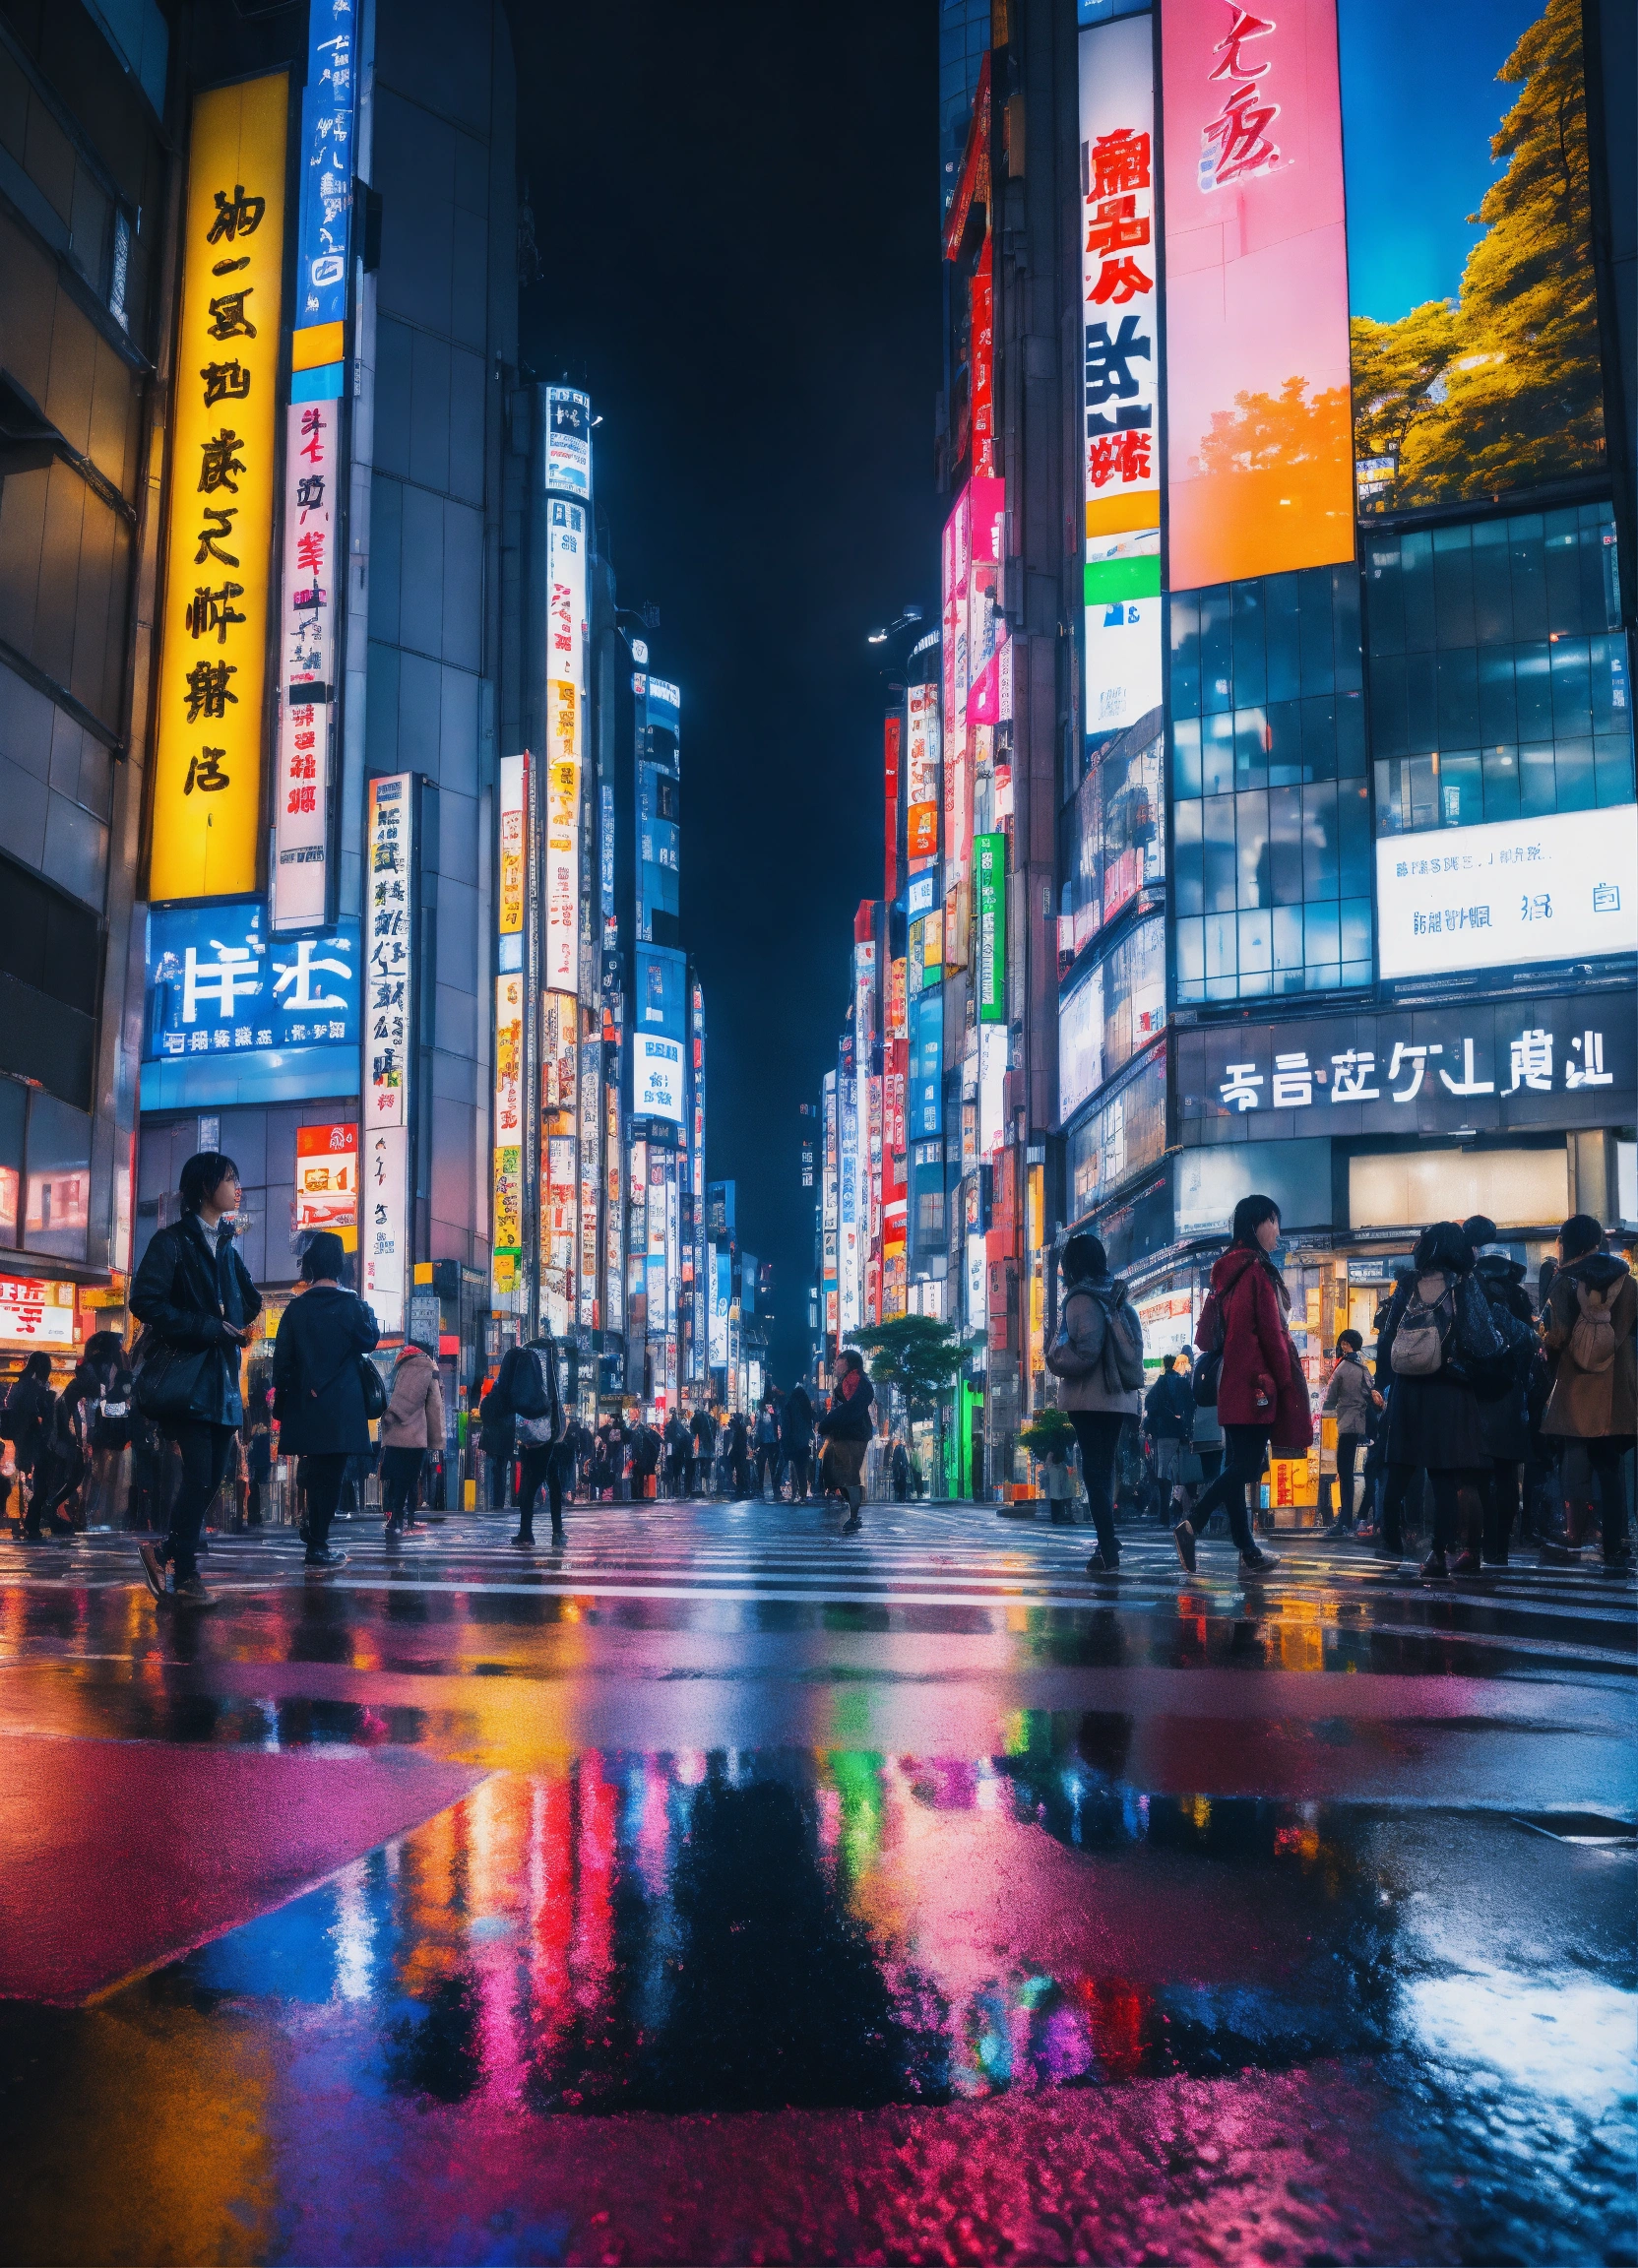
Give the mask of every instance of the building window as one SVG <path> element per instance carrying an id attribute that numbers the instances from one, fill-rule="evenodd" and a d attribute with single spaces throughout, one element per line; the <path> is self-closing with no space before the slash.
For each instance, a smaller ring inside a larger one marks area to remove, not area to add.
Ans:
<path id="1" fill-rule="evenodd" d="M 1630 690 L 1620 618 L 1615 531 L 1610 504 L 1603 503 L 1393 536 L 1368 536 L 1365 551 L 1371 751 L 1375 764 L 1377 834 L 1386 836 L 1630 803 L 1634 797 Z"/>
<path id="2" fill-rule="evenodd" d="M 1171 777 L 1177 1001 L 1191 1003 L 1369 985 L 1372 974 L 1369 818 L 1357 572 L 1344 566 L 1304 570 L 1173 596 L 1168 601 L 1173 735 Z"/>

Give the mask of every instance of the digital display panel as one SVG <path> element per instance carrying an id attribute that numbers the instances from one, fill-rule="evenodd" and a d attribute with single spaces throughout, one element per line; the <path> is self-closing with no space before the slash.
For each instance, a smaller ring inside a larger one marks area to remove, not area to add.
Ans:
<path id="1" fill-rule="evenodd" d="M 1288 0 L 1261 16 L 1220 0 L 1164 0 L 1162 15 L 1166 256 L 1166 279 L 1169 588 L 1178 591 L 1354 558 L 1354 529 L 1346 240 L 1335 0 Z"/>
<path id="2" fill-rule="evenodd" d="M 1341 0 L 1340 27 L 1348 201 L 1355 472 L 1360 514 L 1415 510 L 1606 471 L 1581 7 L 1564 0 Z M 1414 48 L 1439 59 L 1437 70 L 1406 74 L 1405 57 Z"/>
<path id="3" fill-rule="evenodd" d="M 329 932 L 268 938 L 260 900 L 202 908 L 156 908 L 150 913 L 148 935 L 148 1002 L 144 1053 L 147 1060 L 247 1054 L 322 1044 L 356 1048 L 359 1040 L 359 923 L 346 919 Z"/>
<path id="4" fill-rule="evenodd" d="M 1380 976 L 1387 978 L 1494 968 L 1507 969 L 1638 951 L 1638 806 L 1630 805 L 1386 837 L 1376 843 L 1377 923 Z"/>
<path id="5" fill-rule="evenodd" d="M 194 105 L 188 159 L 170 447 L 174 465 L 160 625 L 148 896 L 155 902 L 246 895 L 258 887 L 265 682 L 269 645 L 283 287 L 287 77 L 282 72 L 200 94 Z"/>
<path id="6" fill-rule="evenodd" d="M 1161 367 L 1158 333 L 1153 58 L 1150 20 L 1136 16 L 1081 32 L 1079 60 L 1083 352 L 1082 454 L 1086 533 L 1084 719 L 1089 737 L 1124 730 L 1161 702 L 1162 631 L 1158 402 Z"/>

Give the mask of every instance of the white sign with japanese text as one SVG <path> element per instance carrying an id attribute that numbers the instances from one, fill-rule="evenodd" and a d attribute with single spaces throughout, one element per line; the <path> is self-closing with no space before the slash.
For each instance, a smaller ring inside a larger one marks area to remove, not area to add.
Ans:
<path id="1" fill-rule="evenodd" d="M 286 410 L 284 575 L 281 605 L 279 662 L 281 700 L 275 801 L 271 926 L 275 932 L 322 926 L 326 915 L 330 763 L 336 676 L 336 519 L 341 403 L 323 401 L 292 404 Z"/>
<path id="2" fill-rule="evenodd" d="M 544 983 L 548 988 L 572 994 L 578 991 L 580 925 L 580 812 L 585 695 L 585 635 L 587 599 L 586 514 L 581 505 L 553 498 L 549 505 L 547 556 L 548 613 L 546 802 L 544 882 L 546 909 Z"/>
<path id="3" fill-rule="evenodd" d="M 366 865 L 363 1067 L 364 1116 L 368 1128 L 407 1125 L 412 1000 L 413 845 L 412 775 L 374 778 L 369 785 Z"/>
<path id="4" fill-rule="evenodd" d="M 1377 909 L 1380 975 L 1387 979 L 1464 970 L 1527 967 L 1565 959 L 1589 959 L 1638 950 L 1638 805 L 1629 805 L 1389 837 L 1376 844 Z"/>
<path id="5" fill-rule="evenodd" d="M 69 1348 L 76 1344 L 76 1309 L 74 1286 L 55 1282 L 5 1278 L 0 1280 L 0 1344 Z"/>
<path id="6" fill-rule="evenodd" d="M 366 1133 L 361 1181 L 361 1223 L 359 1236 L 362 1261 L 362 1296 L 374 1311 L 380 1331 L 390 1336 L 403 1333 L 409 1275 L 408 1127 L 400 1125 L 375 1128 Z"/>

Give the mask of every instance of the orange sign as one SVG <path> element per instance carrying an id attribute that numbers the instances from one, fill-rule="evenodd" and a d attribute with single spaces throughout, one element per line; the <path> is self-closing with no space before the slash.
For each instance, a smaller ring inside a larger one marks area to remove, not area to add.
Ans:
<path id="1" fill-rule="evenodd" d="M 357 1124 L 344 1123 L 297 1129 L 296 1146 L 295 1228 L 297 1232 L 323 1230 L 340 1232 L 347 1249 L 355 1249 L 357 1209 Z"/>

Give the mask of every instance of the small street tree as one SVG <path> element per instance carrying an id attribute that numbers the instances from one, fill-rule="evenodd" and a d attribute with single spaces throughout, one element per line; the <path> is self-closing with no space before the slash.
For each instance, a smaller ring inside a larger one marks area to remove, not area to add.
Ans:
<path id="1" fill-rule="evenodd" d="M 929 1415 L 935 1418 L 940 1469 L 943 1461 L 943 1402 L 961 1371 L 967 1353 L 953 1324 L 922 1315 L 907 1314 L 855 1334 L 857 1346 L 871 1357 L 869 1372 L 873 1382 L 900 1394 L 911 1416 Z"/>

